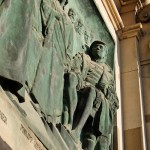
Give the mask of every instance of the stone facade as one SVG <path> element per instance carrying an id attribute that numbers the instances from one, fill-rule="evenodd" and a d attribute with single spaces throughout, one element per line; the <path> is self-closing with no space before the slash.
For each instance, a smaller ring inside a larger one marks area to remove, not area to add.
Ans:
<path id="1" fill-rule="evenodd" d="M 120 0 L 120 5 L 116 0 L 115 2 L 121 19 L 124 25 L 124 28 L 122 28 L 122 31 L 117 31 L 118 33 L 120 49 L 120 53 L 121 75 L 121 88 L 122 100 L 121 98 L 122 110 L 122 138 L 123 136 L 122 143 L 123 141 L 122 149 L 129 150 L 137 149 L 138 150 L 150 150 L 149 139 L 149 119 L 148 115 L 149 99 L 148 94 L 149 74 L 148 69 L 149 63 L 149 51 L 148 53 L 149 46 L 149 42 L 148 38 L 149 32 L 148 26 L 149 26 L 148 14 L 149 8 L 149 2 L 145 0 L 145 1 L 136 0 L 124 1 Z"/>

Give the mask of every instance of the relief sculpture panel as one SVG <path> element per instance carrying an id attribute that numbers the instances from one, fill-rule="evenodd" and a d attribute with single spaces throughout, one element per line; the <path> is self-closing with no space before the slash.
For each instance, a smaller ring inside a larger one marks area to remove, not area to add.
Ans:
<path id="1" fill-rule="evenodd" d="M 28 118 L 27 108 L 20 105 L 27 102 L 25 95 L 25 91 L 31 99 L 30 104 L 33 110 L 37 112 L 48 134 L 50 139 L 54 136 L 59 143 L 67 143 L 63 146 L 67 149 L 109 150 L 112 143 L 113 126 L 116 113 L 119 106 L 116 92 L 114 72 L 114 51 L 115 43 L 108 30 L 106 25 L 97 8 L 93 0 L 77 0 L 73 1 L 69 0 L 32 0 L 28 1 L 12 0 L 0 0 L 0 85 L 12 102 L 12 95 L 17 98 L 15 106 L 20 110 L 22 117 Z M 36 133 L 40 132 L 33 128 L 34 118 L 32 123 L 30 120 L 31 130 Z M 53 149 L 47 145 L 44 146 L 48 149 Z M 70 147 L 71 142 L 76 146 Z M 51 131 L 53 135 L 49 134 Z"/>

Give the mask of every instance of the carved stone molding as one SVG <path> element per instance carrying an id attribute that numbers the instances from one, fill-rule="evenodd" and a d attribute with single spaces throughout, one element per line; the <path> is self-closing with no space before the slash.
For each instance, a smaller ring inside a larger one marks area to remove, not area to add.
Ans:
<path id="1" fill-rule="evenodd" d="M 126 5 L 137 2 L 139 0 L 120 0 L 121 5 Z"/>
<path id="2" fill-rule="evenodd" d="M 125 26 L 124 25 L 121 18 L 119 13 L 115 5 L 113 0 L 102 0 L 102 2 L 107 12 L 110 19 L 111 20 L 114 27 L 116 31 L 121 29 Z"/>
<path id="3" fill-rule="evenodd" d="M 141 63 L 142 66 L 150 64 L 150 59 L 146 60 L 142 60 Z"/>
<path id="4" fill-rule="evenodd" d="M 137 37 L 138 41 L 143 34 L 142 25 L 143 24 L 139 23 L 131 26 L 129 26 L 125 27 L 123 30 L 118 32 L 118 35 L 121 40 L 133 37 Z"/>

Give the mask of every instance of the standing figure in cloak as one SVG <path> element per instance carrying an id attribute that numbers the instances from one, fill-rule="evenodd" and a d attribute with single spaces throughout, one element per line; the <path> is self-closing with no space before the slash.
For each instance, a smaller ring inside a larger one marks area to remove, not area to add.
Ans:
<path id="1" fill-rule="evenodd" d="M 0 2 L 0 53 L 0 85 L 5 89 L 3 90 L 9 91 L 16 95 L 22 102 L 24 95 L 24 91 L 22 87 L 24 87 L 25 81 L 25 68 L 27 59 L 27 55 L 28 39 L 30 35 L 32 27 L 32 18 L 34 3 L 34 1 L 29 2 L 25 1 L 20 1 L 18 4 L 18 0 L 9 1 L 5 0 L 4 0 Z"/>
<path id="2" fill-rule="evenodd" d="M 30 92 L 39 104 L 40 106 L 41 111 L 44 116 L 49 123 L 51 122 L 55 124 L 61 122 L 61 118 L 63 107 L 63 99 L 64 73 L 66 68 L 68 68 L 68 63 L 72 57 L 74 33 L 74 31 L 73 27 L 69 18 L 62 8 L 59 2 L 60 1 L 52 0 L 41 0 L 40 11 L 41 12 L 42 30 L 43 37 L 42 50 L 41 58 L 40 58 L 34 81 L 34 83 Z"/>

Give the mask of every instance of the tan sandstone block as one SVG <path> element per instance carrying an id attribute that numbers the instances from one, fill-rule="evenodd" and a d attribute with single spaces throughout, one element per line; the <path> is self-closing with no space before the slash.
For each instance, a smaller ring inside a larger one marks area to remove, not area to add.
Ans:
<path id="1" fill-rule="evenodd" d="M 142 150 L 142 143 L 141 139 L 142 141 L 141 128 L 139 127 L 140 128 L 135 128 L 127 130 L 124 131 L 124 140 L 125 144 L 124 142 L 125 146 L 125 150 Z"/>
<path id="2" fill-rule="evenodd" d="M 141 125 L 141 120 L 140 103 L 139 86 L 138 71 L 131 71 L 133 72 L 123 73 L 122 76 L 122 101 L 124 124 L 124 130 L 140 127 Z"/>
<path id="3" fill-rule="evenodd" d="M 121 51 L 121 72 L 127 72 L 132 71 L 137 69 L 137 42 L 135 38 L 128 38 L 130 39 L 125 39 L 121 41 L 120 47 Z"/>
<path id="4" fill-rule="evenodd" d="M 143 87 L 144 101 L 145 114 L 150 114 L 150 78 L 142 78 L 143 83 Z"/>
<path id="5" fill-rule="evenodd" d="M 135 24 L 135 12 L 133 11 L 129 11 L 129 12 L 121 14 L 121 17 L 125 26 L 127 26 Z"/>
<path id="6" fill-rule="evenodd" d="M 147 143 L 148 150 L 150 150 L 150 121 L 146 123 L 146 131 Z M 150 115 L 149 114 L 149 116 L 150 116 Z"/>

